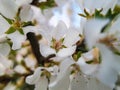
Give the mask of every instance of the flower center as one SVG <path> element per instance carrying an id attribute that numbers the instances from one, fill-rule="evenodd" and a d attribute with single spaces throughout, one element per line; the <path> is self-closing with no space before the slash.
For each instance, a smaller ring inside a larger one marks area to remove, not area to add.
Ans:
<path id="1" fill-rule="evenodd" d="M 120 48 L 119 50 L 120 43 L 119 39 L 113 35 L 110 35 L 106 36 L 106 37 L 99 40 L 99 42 L 104 44 L 110 48 L 114 53 L 119 54 L 120 54 Z"/>
<path id="2" fill-rule="evenodd" d="M 57 40 L 53 38 L 52 39 L 52 43 L 51 47 L 55 49 L 56 51 L 57 52 L 64 47 L 65 47 L 63 44 L 64 38 L 60 39 L 61 40 Z"/>
<path id="3" fill-rule="evenodd" d="M 13 24 L 13 27 L 16 29 L 20 29 L 21 27 L 22 26 L 20 21 L 16 20 Z"/>

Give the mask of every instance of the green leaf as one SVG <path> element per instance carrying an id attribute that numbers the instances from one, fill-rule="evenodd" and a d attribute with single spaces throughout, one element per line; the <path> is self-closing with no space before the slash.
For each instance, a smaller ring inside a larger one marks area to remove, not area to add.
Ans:
<path id="1" fill-rule="evenodd" d="M 94 60 L 89 60 L 91 61 L 86 61 L 87 64 L 89 64 L 93 63 Z"/>
<path id="2" fill-rule="evenodd" d="M 84 14 L 85 12 L 86 16 L 90 16 L 90 15 L 86 9 L 84 9 Z"/>
<path id="3" fill-rule="evenodd" d="M 81 13 L 79 15 L 83 17 L 85 17 L 87 16 Z"/>
<path id="4" fill-rule="evenodd" d="M 22 28 L 21 28 L 17 30 L 21 33 L 20 34 L 24 35 L 24 32 Z"/>
<path id="5" fill-rule="evenodd" d="M 93 16 L 97 18 L 104 18 L 104 15 L 101 14 L 102 10 L 103 9 L 99 10 L 95 9 L 95 12 Z"/>
<path id="6" fill-rule="evenodd" d="M 30 26 L 34 26 L 34 23 L 31 21 L 27 21 L 29 22 L 24 22 L 22 23 L 22 27 Z"/>
<path id="7" fill-rule="evenodd" d="M 13 27 L 11 27 L 4 33 L 9 34 L 13 33 L 17 30 Z"/>
<path id="8" fill-rule="evenodd" d="M 119 13 L 120 15 L 120 6 L 116 5 L 113 11 L 114 11 L 114 13 L 118 15 Z"/>
<path id="9" fill-rule="evenodd" d="M 50 8 L 57 6 L 57 5 L 54 0 L 46 0 L 48 1 L 39 3 L 39 6 L 42 10 Z"/>
<path id="10" fill-rule="evenodd" d="M 10 24 L 14 23 L 13 22 L 13 20 L 8 18 L 7 18 L 1 14 L 0 15 Z"/>

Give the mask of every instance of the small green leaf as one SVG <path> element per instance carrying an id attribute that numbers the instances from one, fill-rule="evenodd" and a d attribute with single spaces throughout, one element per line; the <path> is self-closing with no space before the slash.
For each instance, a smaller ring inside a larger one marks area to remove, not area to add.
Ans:
<path id="1" fill-rule="evenodd" d="M 93 16 L 97 18 L 104 18 L 104 14 L 103 16 L 101 13 L 103 9 L 99 10 L 95 9 L 95 12 Z"/>
<path id="2" fill-rule="evenodd" d="M 21 28 L 17 30 L 21 33 L 20 34 L 24 35 L 23 29 Z"/>
<path id="3" fill-rule="evenodd" d="M 77 54 L 77 58 L 78 60 L 81 56 L 82 52 L 80 50 Z"/>
<path id="4" fill-rule="evenodd" d="M 0 15 L 10 24 L 14 23 L 13 22 L 13 20 L 5 17 L 6 16 Z"/>
<path id="5" fill-rule="evenodd" d="M 86 9 L 84 9 L 84 14 L 85 12 L 86 16 L 90 16 L 90 15 Z"/>
<path id="6" fill-rule="evenodd" d="M 22 23 L 22 27 L 30 26 L 34 26 L 34 22 L 33 24 L 32 21 L 27 21 L 29 22 L 24 22 Z"/>
<path id="7" fill-rule="evenodd" d="M 93 63 L 94 60 L 89 60 L 91 61 L 86 61 L 87 64 L 89 64 Z"/>
<path id="8" fill-rule="evenodd" d="M 9 34 L 13 33 L 17 30 L 13 27 L 11 27 L 4 33 Z"/>
<path id="9" fill-rule="evenodd" d="M 42 10 L 50 8 L 57 6 L 57 5 L 54 0 L 46 0 L 48 1 L 39 3 L 39 6 Z"/>
<path id="10" fill-rule="evenodd" d="M 85 15 L 80 13 L 79 15 L 83 17 L 87 17 Z"/>

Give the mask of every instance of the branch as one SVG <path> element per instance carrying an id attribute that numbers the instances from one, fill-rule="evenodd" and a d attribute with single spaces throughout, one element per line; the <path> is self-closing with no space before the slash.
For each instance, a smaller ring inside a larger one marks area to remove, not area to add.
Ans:
<path id="1" fill-rule="evenodd" d="M 27 38 L 30 42 L 33 53 L 37 60 L 40 65 L 44 66 L 45 57 L 44 57 L 41 55 L 39 45 L 36 37 L 34 33 L 33 32 L 29 32 L 28 34 L 27 32 Z"/>

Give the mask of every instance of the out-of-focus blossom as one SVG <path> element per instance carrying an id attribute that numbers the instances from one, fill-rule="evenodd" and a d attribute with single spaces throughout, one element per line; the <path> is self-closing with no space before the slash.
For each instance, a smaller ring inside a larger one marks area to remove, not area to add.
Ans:
<path id="1" fill-rule="evenodd" d="M 79 4 L 82 10 L 84 11 L 85 8 L 87 11 L 88 12 L 91 14 L 93 14 L 95 11 L 95 9 L 99 10 L 103 10 L 102 11 L 101 13 L 105 15 L 109 9 L 112 9 L 113 10 L 117 2 L 117 0 L 111 0 L 107 1 L 103 0 L 76 0 Z"/>
<path id="2" fill-rule="evenodd" d="M 10 84 L 9 82 L 3 90 L 16 90 L 17 87 L 13 84 L 10 82 Z"/>
<path id="3" fill-rule="evenodd" d="M 118 54 L 119 52 L 119 44 L 115 44 L 115 43 L 119 43 L 119 34 L 117 37 L 117 35 L 119 32 L 118 24 L 120 23 L 119 15 L 117 16 L 116 16 L 114 20 L 105 28 L 103 32 L 101 31 L 103 28 L 106 23 L 107 25 L 108 20 L 98 21 L 98 19 L 92 19 L 96 22 L 97 22 L 98 27 L 93 27 L 95 28 L 91 27 L 97 24 L 93 22 L 89 23 L 87 23 L 85 29 L 85 36 L 86 36 L 85 38 L 89 49 L 94 48 L 92 47 L 96 47 L 99 48 L 101 56 L 101 63 L 99 69 L 98 69 L 96 77 L 102 82 L 112 88 L 116 87 L 115 86 L 115 83 L 117 79 L 117 77 L 119 73 L 119 68 L 120 68 L 118 64 L 120 63 L 119 61 L 119 57 L 120 58 Z M 88 31 L 89 33 L 89 38 L 88 35 Z M 106 21 L 105 22 L 105 23 L 102 22 Z M 90 40 L 91 42 L 88 41 Z"/>
<path id="4" fill-rule="evenodd" d="M 5 75 L 10 75 L 14 72 L 13 71 L 11 68 L 13 67 L 13 62 L 7 59 L 7 58 L 0 54 L 0 76 Z"/>

